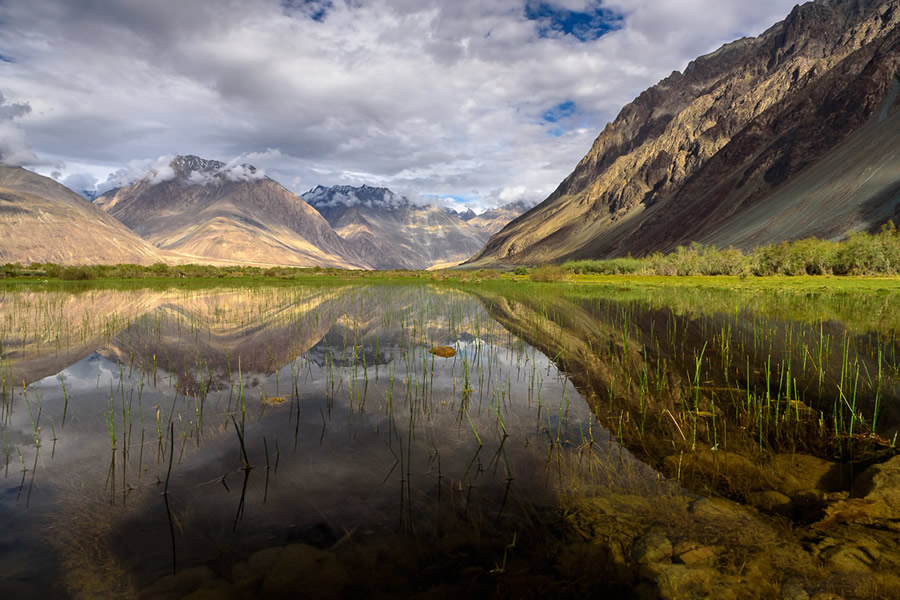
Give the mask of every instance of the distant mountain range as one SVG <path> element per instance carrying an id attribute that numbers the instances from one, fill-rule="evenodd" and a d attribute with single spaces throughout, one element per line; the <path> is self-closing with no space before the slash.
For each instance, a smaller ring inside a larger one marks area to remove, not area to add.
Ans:
<path id="1" fill-rule="evenodd" d="M 812 236 L 835 239 L 859 229 L 874 229 L 890 218 L 900 218 L 900 0 L 819 0 L 795 7 L 788 17 L 758 37 L 741 39 L 695 61 L 642 93 L 607 126 L 575 169 L 545 201 L 504 227 L 471 262 L 473 266 L 540 263 L 666 251 L 691 241 L 747 249 L 757 245 Z"/>
<path id="2" fill-rule="evenodd" d="M 471 267 L 530 264 L 667 251 L 690 242 L 746 248 L 810 236 L 836 240 L 853 231 L 875 229 L 889 219 L 900 221 L 900 0 L 817 0 L 794 8 L 788 17 L 758 37 L 740 39 L 698 59 L 639 95 L 600 133 L 589 152 L 546 200 L 534 207 L 518 202 L 479 214 L 416 203 L 383 187 L 317 186 L 300 197 L 252 166 L 180 156 L 131 184 L 104 193 L 91 203 L 54 181 L 19 168 L 0 167 L 0 262 L 114 263 L 189 262 L 389 269 L 423 269 L 453 266 L 467 259 Z"/>
<path id="3" fill-rule="evenodd" d="M 0 168 L 0 229 L 10 232 L 0 244 L 0 259 L 4 262 L 55 262 L 63 264 L 131 263 L 148 264 L 152 262 L 275 265 L 391 269 L 424 269 L 456 265 L 478 251 L 497 226 L 497 219 L 511 218 L 521 212 L 516 206 L 481 214 L 482 222 L 473 213 L 464 215 L 475 223 L 467 223 L 458 213 L 431 205 L 419 205 L 384 188 L 338 186 L 331 188 L 317 187 L 304 195 L 315 207 L 250 165 L 237 165 L 191 156 L 176 156 L 168 166 L 151 170 L 136 182 L 107 191 L 90 202 L 55 181 L 20 168 Z"/>
<path id="4" fill-rule="evenodd" d="M 359 255 L 365 256 L 376 269 L 404 268 L 409 269 L 423 269 L 453 266 L 465 260 L 481 249 L 491 232 L 468 223 L 454 211 L 448 211 L 433 205 L 419 205 L 385 188 L 364 186 L 358 187 L 343 186 L 325 187 L 319 186 L 303 194 L 302 198 L 322 214 L 339 235 L 344 238 Z"/>
<path id="5" fill-rule="evenodd" d="M 171 176 L 161 177 L 159 173 L 149 174 L 134 184 L 109 191 L 95 200 L 95 204 L 155 246 L 194 257 L 201 263 L 204 259 L 229 260 L 249 263 L 352 268 L 367 268 L 370 264 L 332 229 L 321 215 L 300 198 L 270 178 L 263 176 L 252 166 L 228 167 L 225 163 L 202 159 L 195 156 L 178 156 L 170 164 Z"/>
<path id="6" fill-rule="evenodd" d="M 520 200 L 489 210 L 477 215 L 470 209 L 466 215 L 465 220 L 474 227 L 484 230 L 491 234 L 498 232 L 509 223 L 533 207 L 534 203 Z"/>

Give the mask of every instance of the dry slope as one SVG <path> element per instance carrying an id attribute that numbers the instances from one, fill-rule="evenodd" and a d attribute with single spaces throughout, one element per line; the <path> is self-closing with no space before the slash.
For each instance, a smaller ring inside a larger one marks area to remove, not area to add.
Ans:
<path id="1" fill-rule="evenodd" d="M 152 244 L 203 260 L 226 260 L 253 263 L 301 266 L 352 267 L 363 268 L 369 266 L 329 225 L 322 216 L 299 197 L 248 165 L 233 166 L 192 156 L 178 156 L 170 164 L 171 172 L 168 177 L 153 172 L 133 185 L 112 190 L 94 202 Z"/>
<path id="2" fill-rule="evenodd" d="M 667 250 L 692 240 L 747 248 L 756 244 L 810 236 L 837 237 L 853 229 L 874 227 L 899 213 L 900 171 L 898 108 L 900 0 L 819 0 L 796 7 L 788 17 L 758 37 L 741 39 L 695 61 L 639 95 L 606 127 L 577 167 L 545 201 L 494 235 L 473 263 L 530 263 Z"/>
<path id="3" fill-rule="evenodd" d="M 343 238 L 347 240 L 360 255 L 365 256 L 375 269 L 424 269 L 456 265 L 480 249 L 489 236 L 487 231 L 473 227 L 458 216 L 432 205 L 417 205 L 385 188 L 377 188 L 364 185 L 360 187 L 344 186 L 327 187 L 319 186 L 303 194 L 303 198 L 319 211 Z"/>
<path id="4" fill-rule="evenodd" d="M 149 264 L 171 260 L 171 256 L 152 246 L 86 200 L 55 181 L 19 167 L 0 167 L 0 262 L 17 262 L 25 264 L 33 262 L 52 262 L 60 264 L 107 264 L 124 263 Z"/>

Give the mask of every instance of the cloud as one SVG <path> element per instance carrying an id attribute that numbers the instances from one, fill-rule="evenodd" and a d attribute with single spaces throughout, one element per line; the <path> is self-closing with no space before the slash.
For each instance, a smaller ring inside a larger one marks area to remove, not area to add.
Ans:
<path id="1" fill-rule="evenodd" d="M 4 95 L 0 91 L 0 165 L 14 166 L 50 165 L 51 164 L 38 158 L 27 142 L 25 134 L 15 120 L 31 112 L 31 106 L 27 103 L 7 103 Z"/>
<path id="2" fill-rule="evenodd" d="M 239 155 L 228 162 L 217 174 L 220 174 L 230 181 L 258 181 L 266 178 L 266 171 L 262 168 L 257 168 L 265 164 L 276 162 L 283 157 L 281 150 L 269 148 L 262 152 L 252 152 Z"/>
<path id="3" fill-rule="evenodd" d="M 60 183 L 79 194 L 87 195 L 88 197 L 93 196 L 96 191 L 98 182 L 97 178 L 87 173 L 76 172 L 62 178 L 57 177 Z"/>
<path id="4" fill-rule="evenodd" d="M 110 190 L 131 185 L 139 181 L 144 180 L 151 184 L 158 184 L 175 178 L 175 173 L 170 164 L 175 157 L 171 155 L 163 155 L 156 159 L 137 159 L 129 161 L 126 166 L 110 174 L 106 180 L 96 185 L 97 196 Z"/>
<path id="5" fill-rule="evenodd" d="M 499 194 L 499 198 L 503 204 L 505 204 L 521 200 L 527 196 L 527 188 L 524 186 L 518 186 L 511 188 L 504 188 Z"/>
<path id="6" fill-rule="evenodd" d="M 27 114 L 31 112 L 31 106 L 27 103 L 7 103 L 5 97 L 1 91 L 0 93 L 0 120 L 11 120 Z"/>
<path id="7" fill-rule="evenodd" d="M 789 13 L 795 0 L 750 3 L 743 0 L 390 0 L 213 0 L 137 2 L 130 0 L 6 0 L 0 4 L 0 55 L 10 59 L 0 71 L 0 86 L 10 97 L 29 100 L 30 113 L 17 117 L 18 138 L 0 123 L 0 152 L 33 151 L 56 163 L 79 164 L 78 172 L 113 173 L 104 183 L 132 178 L 135 160 L 147 167 L 145 157 L 189 152 L 207 158 L 244 157 L 229 167 L 228 176 L 242 180 L 267 175 L 298 190 L 316 185 L 382 185 L 410 196 L 470 198 L 483 205 L 499 202 L 501 190 L 525 186 L 528 198 L 549 194 L 580 160 L 608 120 L 641 91 L 695 58 L 739 36 L 757 34 Z M 239 168 L 242 164 L 256 165 L 256 173 Z M 156 177 L 169 176 L 160 166 Z"/>

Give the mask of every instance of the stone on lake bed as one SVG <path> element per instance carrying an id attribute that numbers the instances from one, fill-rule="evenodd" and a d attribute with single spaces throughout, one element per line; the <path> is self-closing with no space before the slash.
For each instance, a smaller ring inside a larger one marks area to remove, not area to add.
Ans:
<path id="1" fill-rule="evenodd" d="M 660 531 L 655 529 L 651 529 L 636 540 L 632 549 L 632 558 L 639 564 L 649 564 L 667 560 L 672 556 L 673 548 L 671 541 Z"/>
<path id="2" fill-rule="evenodd" d="M 455 349 L 450 346 L 441 345 L 433 347 L 429 350 L 432 354 L 440 357 L 447 358 L 453 357 L 456 353 Z"/>
<path id="3" fill-rule="evenodd" d="M 710 566 L 714 564 L 719 553 L 719 549 L 708 546 L 699 546 L 680 553 L 676 556 L 677 562 L 690 566 L 700 565 L 703 566 Z"/>

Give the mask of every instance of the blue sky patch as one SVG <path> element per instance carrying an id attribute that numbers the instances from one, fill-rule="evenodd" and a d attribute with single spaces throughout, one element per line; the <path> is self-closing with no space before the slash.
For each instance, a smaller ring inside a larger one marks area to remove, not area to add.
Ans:
<path id="1" fill-rule="evenodd" d="M 332 0 L 282 0 L 282 6 L 287 13 L 292 14 L 299 14 L 318 22 L 323 22 L 328 12 L 333 6 Z"/>
<path id="2" fill-rule="evenodd" d="M 623 24 L 623 17 L 613 11 L 599 7 L 591 9 L 587 12 L 572 11 L 549 3 L 536 0 L 530 0 L 526 3 L 525 12 L 526 19 L 535 21 L 539 36 L 549 38 L 570 35 L 583 42 L 593 41 L 609 32 L 621 28 Z"/>
<path id="3" fill-rule="evenodd" d="M 567 100 L 543 113 L 542 118 L 546 123 L 557 123 L 561 120 L 565 119 L 574 115 L 577 110 L 577 106 L 575 102 L 571 100 Z"/>
<path id="4" fill-rule="evenodd" d="M 12 57 L 2 54 L 0 54 L 0 61 L 7 63 L 14 63 L 15 61 Z"/>

